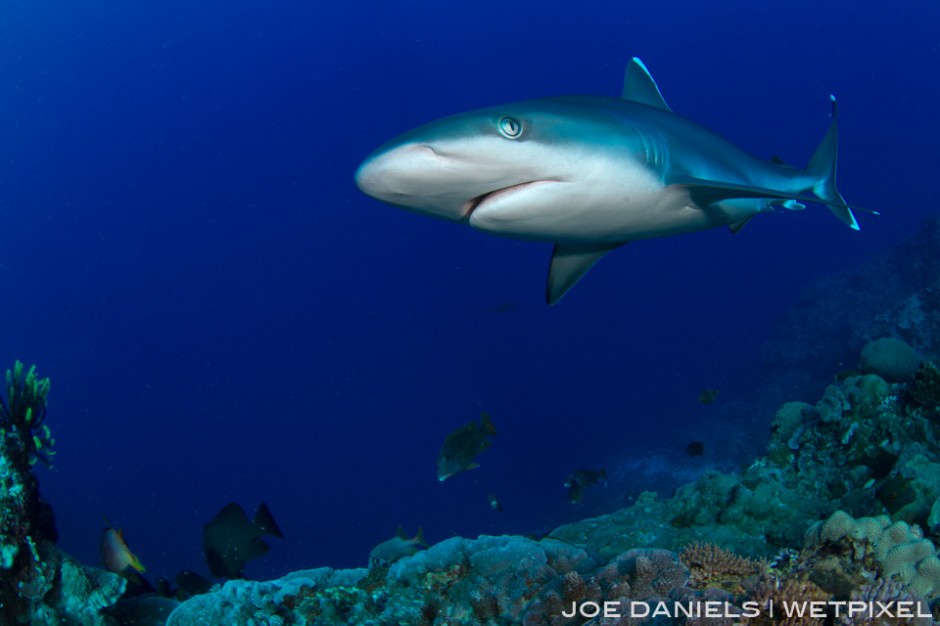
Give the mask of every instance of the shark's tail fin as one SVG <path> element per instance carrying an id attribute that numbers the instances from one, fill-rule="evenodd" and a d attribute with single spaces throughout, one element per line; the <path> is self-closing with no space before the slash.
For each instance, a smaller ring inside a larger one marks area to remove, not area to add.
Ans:
<path id="1" fill-rule="evenodd" d="M 821 199 L 827 201 L 829 209 L 842 221 L 855 230 L 859 230 L 859 226 L 849 206 L 841 195 L 836 186 L 837 154 L 838 156 L 837 102 L 834 96 L 830 96 L 832 105 L 832 123 L 810 160 L 807 170 L 818 179 L 812 190 L 815 195 Z"/>

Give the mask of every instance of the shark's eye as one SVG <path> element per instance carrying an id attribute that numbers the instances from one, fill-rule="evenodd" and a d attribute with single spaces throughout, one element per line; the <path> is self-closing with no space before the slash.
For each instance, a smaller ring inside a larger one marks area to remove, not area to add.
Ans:
<path id="1" fill-rule="evenodd" d="M 521 122 L 512 117 L 504 116 L 498 122 L 497 127 L 500 134 L 509 139 L 517 139 L 523 134 L 523 126 Z"/>

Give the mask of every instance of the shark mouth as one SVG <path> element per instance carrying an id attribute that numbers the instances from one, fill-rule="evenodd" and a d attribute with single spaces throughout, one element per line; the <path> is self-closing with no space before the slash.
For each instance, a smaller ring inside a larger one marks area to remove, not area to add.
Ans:
<path id="1" fill-rule="evenodd" d="M 483 204 L 495 199 L 511 195 L 521 190 L 546 183 L 555 183 L 560 181 L 549 179 L 544 179 L 525 182 L 494 190 L 480 195 L 468 201 L 464 207 L 464 219 L 469 218 L 476 209 Z"/>

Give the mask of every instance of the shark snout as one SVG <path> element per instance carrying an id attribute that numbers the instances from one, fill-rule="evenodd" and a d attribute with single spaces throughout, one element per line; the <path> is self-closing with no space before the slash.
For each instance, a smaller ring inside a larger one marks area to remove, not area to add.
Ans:
<path id="1" fill-rule="evenodd" d="M 440 159 L 432 148 L 425 144 L 410 144 L 376 152 L 366 159 L 358 169 L 355 176 L 356 184 L 363 192 L 377 199 L 398 204 L 396 201 L 418 193 L 420 186 L 440 165 Z"/>
<path id="2" fill-rule="evenodd" d="M 367 195 L 387 203 L 451 220 L 461 220 L 466 218 L 466 203 L 469 198 L 460 184 L 453 181 L 453 172 L 447 159 L 443 158 L 435 148 L 425 143 L 407 143 L 377 150 L 362 163 L 355 174 L 356 185 Z"/>

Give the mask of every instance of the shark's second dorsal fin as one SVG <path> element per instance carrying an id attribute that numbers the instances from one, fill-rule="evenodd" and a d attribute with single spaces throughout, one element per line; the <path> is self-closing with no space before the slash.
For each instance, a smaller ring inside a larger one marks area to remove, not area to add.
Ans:
<path id="1" fill-rule="evenodd" d="M 553 249 L 546 288 L 546 300 L 549 305 L 557 303 L 581 278 L 597 261 L 612 250 L 627 242 L 620 243 L 595 243 L 578 245 L 574 244 L 556 244 Z"/>
<path id="2" fill-rule="evenodd" d="M 622 96 L 623 99 L 643 104 L 671 112 L 662 95 L 657 85 L 644 64 L 639 58 L 633 57 L 626 67 Z"/>

